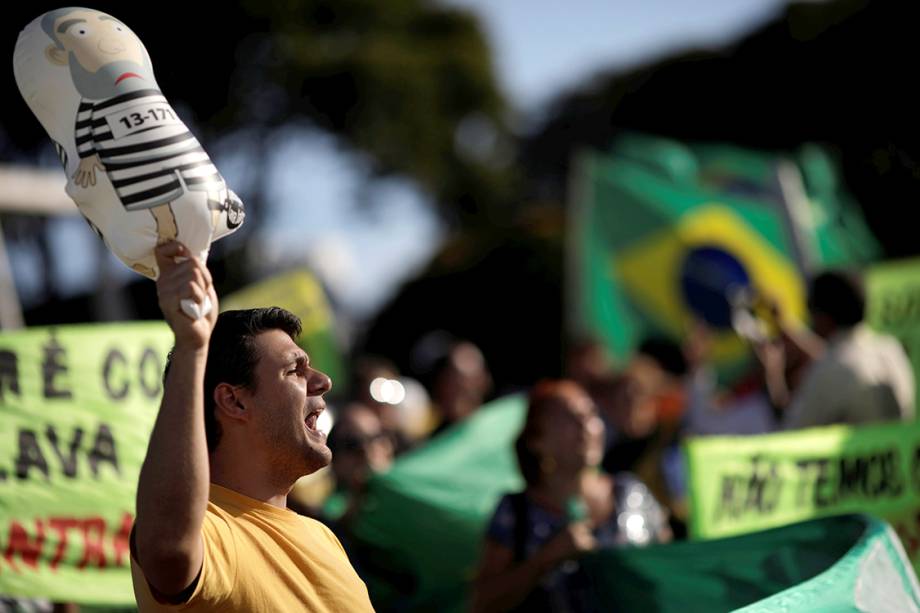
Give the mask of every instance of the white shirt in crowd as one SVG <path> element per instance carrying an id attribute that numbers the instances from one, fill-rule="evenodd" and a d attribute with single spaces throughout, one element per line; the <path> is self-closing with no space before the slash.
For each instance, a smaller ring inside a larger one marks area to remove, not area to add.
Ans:
<path id="1" fill-rule="evenodd" d="M 915 382 L 911 365 L 901 344 L 893 337 L 875 332 L 862 324 L 851 329 L 837 333 L 828 340 L 826 353 L 808 369 L 799 388 L 795 390 L 784 420 L 784 428 L 791 429 L 840 423 L 849 424 L 913 419 L 915 411 Z"/>

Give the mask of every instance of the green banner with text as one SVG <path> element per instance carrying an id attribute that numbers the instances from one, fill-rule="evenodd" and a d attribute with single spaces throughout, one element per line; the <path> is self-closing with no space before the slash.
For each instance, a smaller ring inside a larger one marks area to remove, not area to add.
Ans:
<path id="1" fill-rule="evenodd" d="M 903 345 L 910 359 L 915 374 L 917 397 L 920 398 L 920 258 L 882 262 L 869 267 L 866 274 L 867 302 L 866 307 L 866 319 L 873 328 L 894 335 Z"/>
<path id="2" fill-rule="evenodd" d="M 693 438 L 685 443 L 691 503 L 691 535 L 697 538 L 714 538 L 756 531 L 813 518 L 849 513 L 867 513 L 887 520 L 899 535 L 916 570 L 920 567 L 920 422 L 857 427 L 835 426 L 759 436 Z"/>
<path id="3" fill-rule="evenodd" d="M 59 326 L 0 333 L 0 594 L 91 604 L 134 604 L 130 577 L 128 538 L 133 520 L 137 479 L 162 391 L 162 372 L 173 337 L 164 323 Z"/>

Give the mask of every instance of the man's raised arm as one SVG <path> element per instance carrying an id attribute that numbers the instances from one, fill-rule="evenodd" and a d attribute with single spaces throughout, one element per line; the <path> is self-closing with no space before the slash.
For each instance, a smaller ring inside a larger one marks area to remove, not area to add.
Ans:
<path id="1" fill-rule="evenodd" d="M 160 273 L 157 283 L 159 305 L 176 338 L 162 401 L 139 477 L 135 530 L 136 558 L 147 580 L 156 591 L 167 596 L 179 594 L 193 583 L 201 568 L 202 554 L 201 528 L 207 505 L 209 489 L 209 463 L 204 421 L 204 378 L 209 339 L 217 317 L 218 305 L 207 268 L 180 243 L 172 242 L 157 247 L 156 257 Z M 180 310 L 180 299 L 191 298 L 202 304 L 206 295 L 210 297 L 213 307 L 208 315 L 197 320 L 191 319 Z"/>

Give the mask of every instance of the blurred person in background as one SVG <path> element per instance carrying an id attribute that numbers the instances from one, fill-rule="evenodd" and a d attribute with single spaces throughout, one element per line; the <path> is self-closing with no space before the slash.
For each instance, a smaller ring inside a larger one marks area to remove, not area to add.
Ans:
<path id="1" fill-rule="evenodd" d="M 606 347 L 601 341 L 595 338 L 582 338 L 571 343 L 567 350 L 565 360 L 565 377 L 574 381 L 586 389 L 598 382 L 610 377 L 614 371 L 612 360 Z"/>
<path id="2" fill-rule="evenodd" d="M 517 459 L 526 483 L 524 491 L 502 497 L 489 524 L 473 596 L 473 611 L 593 611 L 597 608 L 589 593 L 586 578 L 576 561 L 580 554 L 600 548 L 667 542 L 670 537 L 666 514 L 645 486 L 633 476 L 622 472 L 612 477 L 598 469 L 603 455 L 604 427 L 590 396 L 574 381 L 561 380 L 540 382 L 531 392 L 524 426 L 515 444 Z"/>
<path id="3" fill-rule="evenodd" d="M 385 429 L 377 413 L 364 405 L 354 403 L 345 407 L 329 434 L 327 443 L 333 454 L 332 470 L 335 480 L 335 491 L 323 506 L 323 515 L 327 520 L 344 524 L 349 523 L 360 503 L 367 481 L 373 474 L 384 472 L 391 466 L 394 458 L 395 446 L 391 436 Z"/>
<path id="4" fill-rule="evenodd" d="M 353 537 L 353 525 L 362 507 L 368 481 L 373 474 L 385 472 L 393 463 L 395 446 L 391 436 L 385 429 L 377 413 L 363 404 L 353 403 L 345 407 L 338 417 L 326 441 L 333 455 L 332 470 L 334 477 L 334 490 L 321 507 L 320 519 L 329 526 L 340 540 L 357 572 L 366 579 L 371 568 L 377 576 L 391 576 L 386 567 L 393 565 L 385 563 L 377 565 L 373 552 Z"/>
<path id="5" fill-rule="evenodd" d="M 434 409 L 440 421 L 431 436 L 436 435 L 468 417 L 481 407 L 491 392 L 492 388 L 492 378 L 483 355 L 479 348 L 471 342 L 462 340 L 454 340 L 430 368 L 430 393 Z"/>
<path id="6" fill-rule="evenodd" d="M 400 374 L 395 365 L 387 359 L 377 356 L 365 355 L 356 359 L 353 366 L 351 392 L 350 397 L 353 402 L 363 405 L 376 413 L 383 428 L 387 432 L 394 444 L 394 452 L 397 456 L 413 447 L 413 441 L 403 431 L 398 403 L 390 395 L 380 393 L 394 387 L 394 382 L 399 382 Z"/>
<path id="7" fill-rule="evenodd" d="M 614 387 L 619 389 L 612 398 L 613 403 L 602 397 L 599 403 L 602 411 L 612 416 L 615 432 L 606 451 L 603 466 L 610 474 L 622 470 L 632 471 L 672 513 L 668 516 L 676 535 L 683 536 L 685 527 L 680 520 L 686 516 L 681 504 L 683 496 L 678 476 L 680 472 L 679 459 L 680 429 L 686 406 L 686 385 L 689 369 L 683 346 L 668 338 L 652 336 L 642 341 Z"/>
<path id="8" fill-rule="evenodd" d="M 404 599 L 408 599 L 416 588 L 416 578 L 405 566 L 405 561 L 397 554 L 377 547 L 355 536 L 354 529 L 365 503 L 368 484 L 373 475 L 383 473 L 390 469 L 395 459 L 395 445 L 391 435 L 383 425 L 377 412 L 358 402 L 344 406 L 330 432 L 327 443 L 333 455 L 332 470 L 336 488 L 322 506 L 321 520 L 329 526 L 340 540 L 357 572 L 366 581 L 371 594 L 390 604 L 392 610 L 402 610 Z"/>
<path id="9" fill-rule="evenodd" d="M 647 392 L 638 378 L 631 374 L 623 372 L 597 380 L 588 390 L 605 424 L 605 450 L 602 464 L 604 469 L 611 474 L 621 471 L 635 471 L 643 457 L 652 446 L 659 429 L 658 411 L 653 396 Z"/>
<path id="10" fill-rule="evenodd" d="M 666 337 L 651 336 L 643 339 L 625 370 L 638 381 L 644 390 L 654 398 L 658 420 L 663 428 L 670 432 L 674 432 L 680 423 L 685 407 L 685 380 L 689 371 L 684 349 L 678 342 Z"/>
<path id="11" fill-rule="evenodd" d="M 812 363 L 804 370 L 800 383 L 790 391 L 786 375 L 786 350 L 782 344 L 774 342 L 760 348 L 758 355 L 763 362 L 772 399 L 775 404 L 783 409 L 783 427 L 791 429 L 833 424 L 860 424 L 884 421 L 913 419 L 915 412 L 915 381 L 911 365 L 903 348 L 895 338 L 873 331 L 864 323 L 865 297 L 862 281 L 857 275 L 836 271 L 827 271 L 816 276 L 810 284 L 808 304 L 814 335 L 796 329 L 778 313 L 776 317 L 783 331 L 783 342 L 811 357 Z"/>
<path id="12" fill-rule="evenodd" d="M 756 363 L 727 388 L 719 386 L 716 370 L 710 361 L 711 331 L 704 322 L 696 322 L 685 340 L 684 349 L 688 370 L 686 381 L 686 405 L 681 426 L 673 442 L 663 451 L 662 466 L 668 494 L 667 504 L 671 512 L 671 524 L 676 538 L 686 537 L 689 514 L 686 470 L 681 444 L 686 436 L 763 434 L 777 429 L 777 413 L 770 400 L 766 385 L 764 370 Z"/>
<path id="13" fill-rule="evenodd" d="M 716 372 L 710 361 L 711 332 L 704 322 L 696 322 L 685 342 L 685 354 L 688 358 L 687 405 L 683 423 L 683 434 L 693 436 L 718 435 L 753 435 L 775 431 L 778 426 L 778 415 L 771 401 L 767 386 L 765 370 L 760 362 L 756 362 L 727 389 L 719 389 Z"/>

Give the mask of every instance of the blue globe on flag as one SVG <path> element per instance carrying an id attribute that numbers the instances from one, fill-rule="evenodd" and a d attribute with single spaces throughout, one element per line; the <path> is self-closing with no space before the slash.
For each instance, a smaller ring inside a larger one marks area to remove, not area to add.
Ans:
<path id="1" fill-rule="evenodd" d="M 751 279 L 743 264 L 729 252 L 717 246 L 705 245 L 688 250 L 682 264 L 679 277 L 682 296 L 687 307 L 700 319 L 715 329 L 724 330 L 732 328 L 732 297 L 751 288 Z"/>

